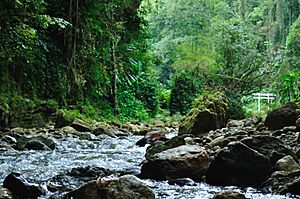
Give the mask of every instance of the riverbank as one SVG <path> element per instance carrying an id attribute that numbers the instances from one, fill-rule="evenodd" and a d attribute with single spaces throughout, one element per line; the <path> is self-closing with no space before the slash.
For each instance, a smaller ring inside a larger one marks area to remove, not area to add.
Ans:
<path id="1" fill-rule="evenodd" d="M 0 157 L 1 168 L 4 168 L 0 179 L 3 183 L 3 187 L 7 187 L 6 178 L 13 172 L 20 173 L 25 180 L 24 186 L 33 186 L 29 182 L 42 189 L 41 195 L 46 194 L 41 198 L 62 198 L 79 193 L 81 199 L 83 198 L 81 186 L 98 189 L 99 183 L 89 184 L 95 180 L 99 180 L 101 188 L 109 192 L 110 184 L 125 182 L 121 187 L 134 183 L 137 187 L 141 186 L 151 188 L 149 194 L 153 197 L 152 190 L 156 198 L 211 198 L 215 194 L 227 189 L 237 191 L 251 198 L 298 198 L 298 179 L 300 179 L 299 153 L 299 131 L 300 127 L 299 110 L 290 106 L 285 106 L 270 113 L 266 119 L 252 118 L 241 120 L 231 120 L 223 127 L 198 135 L 182 133 L 176 124 L 169 126 L 160 122 L 151 125 L 134 122 L 122 124 L 116 121 L 90 124 L 78 119 L 74 120 L 70 125 L 57 127 L 57 123 L 44 128 L 18 128 L 8 129 L 1 133 L 1 149 L 2 153 Z M 135 144 L 142 139 L 146 139 L 149 147 L 140 147 Z M 19 194 L 17 190 L 10 190 L 15 194 L 14 199 Z M 117 194 L 123 195 L 122 188 Z M 137 189 L 135 194 L 141 194 Z M 163 134 L 167 136 L 153 136 Z"/>

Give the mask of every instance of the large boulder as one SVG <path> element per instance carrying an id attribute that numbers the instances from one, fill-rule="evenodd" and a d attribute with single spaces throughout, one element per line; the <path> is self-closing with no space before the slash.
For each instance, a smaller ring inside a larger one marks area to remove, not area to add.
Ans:
<path id="1" fill-rule="evenodd" d="M 269 159 L 264 155 L 252 149 L 246 145 L 238 141 L 230 143 L 218 153 L 211 163 L 207 171 L 206 178 L 207 182 L 214 185 L 220 185 L 225 186 L 229 185 L 244 186 L 257 186 L 264 182 L 268 177 L 269 173 L 271 172 L 272 166 Z"/>
<path id="2" fill-rule="evenodd" d="M 267 129 L 274 130 L 281 129 L 286 126 L 295 126 L 296 121 L 297 119 L 297 115 L 296 111 L 297 107 L 296 105 L 292 103 L 288 103 L 280 108 L 274 110 L 267 115 L 265 122 L 265 126 L 269 128 Z"/>
<path id="3" fill-rule="evenodd" d="M 208 167 L 209 158 L 206 152 L 202 147 L 195 145 L 184 145 L 166 150 L 155 154 L 151 156 L 151 160 L 149 160 L 142 165 L 141 170 L 141 177 L 145 178 L 158 179 L 167 179 L 186 178 L 190 178 L 194 180 L 200 180 L 205 173 Z"/>
<path id="4" fill-rule="evenodd" d="M 241 140 L 242 143 L 255 150 L 267 157 L 271 162 L 273 166 L 280 159 L 288 155 L 292 156 L 296 161 L 297 159 L 296 154 L 284 144 L 281 140 L 277 138 L 272 136 L 262 135 L 257 135 L 259 136 L 254 136 L 245 138 Z"/>
<path id="5" fill-rule="evenodd" d="M 148 187 L 142 181 L 136 177 L 131 175 L 126 175 L 116 179 L 103 178 L 99 178 L 95 181 L 92 181 L 78 189 L 67 194 L 64 198 L 66 199 L 70 198 L 77 199 L 126 199 L 130 198 L 149 199 L 154 199 L 155 195 L 153 191 Z"/>
<path id="6" fill-rule="evenodd" d="M 221 128 L 226 125 L 227 119 L 228 106 L 226 98 L 222 93 L 216 93 L 198 98 L 193 109 L 181 120 L 179 128 L 179 134 L 192 134 L 197 136 L 210 131 L 210 130 L 214 130 L 218 128 Z"/>
<path id="7" fill-rule="evenodd" d="M 37 198 L 42 195 L 45 195 L 45 190 L 43 189 L 38 185 L 32 183 L 26 182 L 28 181 L 24 178 L 23 178 L 21 174 L 13 172 L 6 177 L 3 182 L 3 187 L 6 188 L 14 194 L 20 198 L 25 199 L 33 199 Z"/>
<path id="8" fill-rule="evenodd" d="M 261 135 L 259 136 L 248 137 L 236 142 L 231 142 L 216 155 L 209 167 L 206 178 L 210 184 L 219 185 L 255 186 L 260 186 L 270 176 L 278 160 L 288 155 L 297 160 L 296 156 L 291 149 L 287 148 L 280 140 L 274 137 Z"/>

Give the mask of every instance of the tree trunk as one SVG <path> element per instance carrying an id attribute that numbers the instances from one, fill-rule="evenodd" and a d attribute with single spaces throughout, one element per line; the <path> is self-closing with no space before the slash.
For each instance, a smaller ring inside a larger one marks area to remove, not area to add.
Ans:
<path id="1" fill-rule="evenodd" d="M 111 87 L 110 98 L 110 102 L 115 113 L 115 114 L 119 114 L 119 109 L 117 97 L 117 68 L 116 63 L 115 46 L 115 41 L 111 41 L 111 52 L 110 50 L 111 56 Z"/>

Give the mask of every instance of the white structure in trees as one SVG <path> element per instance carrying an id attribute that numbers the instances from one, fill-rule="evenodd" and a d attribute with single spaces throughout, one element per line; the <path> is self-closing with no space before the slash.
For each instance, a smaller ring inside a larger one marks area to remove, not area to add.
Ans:
<path id="1" fill-rule="evenodd" d="M 269 104 L 274 100 L 276 96 L 275 94 L 267 93 L 255 93 L 254 95 L 253 93 L 253 98 L 256 99 L 257 99 L 258 103 L 258 111 L 262 110 L 261 109 L 261 100 L 267 100 L 268 104 L 268 110 L 269 108 Z"/>

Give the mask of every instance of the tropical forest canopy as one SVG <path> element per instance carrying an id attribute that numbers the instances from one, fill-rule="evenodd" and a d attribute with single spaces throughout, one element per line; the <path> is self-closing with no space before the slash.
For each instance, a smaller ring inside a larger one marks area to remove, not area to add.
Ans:
<path id="1" fill-rule="evenodd" d="M 0 104 L 4 109 L 15 110 L 25 109 L 36 104 L 46 103 L 58 107 L 66 113 L 82 115 L 98 120 L 117 118 L 121 120 L 158 118 L 176 114 L 186 114 L 198 96 L 217 91 L 224 92 L 230 103 L 231 116 L 236 118 L 245 116 L 245 107 L 251 103 L 251 94 L 258 92 L 268 92 L 277 94 L 277 103 L 284 103 L 290 101 L 300 102 L 300 2 L 296 0 L 80 0 L 59 1 L 55 0 L 1 0 L 0 5 Z"/>

